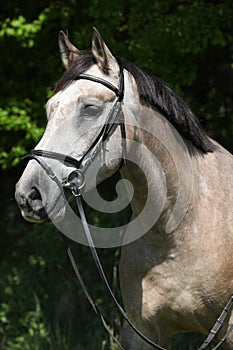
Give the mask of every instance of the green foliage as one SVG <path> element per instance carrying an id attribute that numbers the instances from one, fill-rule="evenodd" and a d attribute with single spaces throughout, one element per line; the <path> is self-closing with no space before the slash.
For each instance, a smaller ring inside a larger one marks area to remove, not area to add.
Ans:
<path id="1" fill-rule="evenodd" d="M 18 320 L 20 328 L 22 326 L 22 332 L 20 335 L 16 335 L 13 339 L 7 341 L 7 348 L 12 349 L 19 350 L 23 349 L 28 350 L 35 350 L 44 349 L 48 335 L 48 332 L 45 325 L 43 321 L 43 316 L 41 310 L 40 303 L 38 297 L 34 293 L 35 305 L 35 310 L 30 311 L 26 312 L 24 316 Z M 7 322 L 9 325 L 11 320 L 9 315 L 10 311 L 10 305 L 2 303 L 1 307 L 3 315 L 3 318 L 1 318 L 1 322 L 3 325 L 0 330 L 4 330 L 4 335 L 6 337 L 7 327 L 3 327 Z M 18 275 L 14 276 L 18 279 Z"/>
<path id="2" fill-rule="evenodd" d="M 48 9 L 45 9 L 45 11 L 39 14 L 38 19 L 35 20 L 31 22 L 27 22 L 26 18 L 25 17 L 21 15 L 16 18 L 13 19 L 7 18 L 2 22 L 0 32 L 0 37 L 14 37 L 23 46 L 21 47 L 29 48 L 33 46 L 36 35 L 42 28 L 42 24 L 46 19 L 47 18 L 46 14 L 48 11 Z"/>
<path id="3" fill-rule="evenodd" d="M 52 94 L 53 86 L 63 71 L 57 45 L 57 35 L 60 29 L 69 29 L 71 40 L 81 49 L 90 47 L 92 26 L 96 26 L 113 52 L 153 72 L 191 103 L 192 107 L 209 133 L 233 152 L 232 138 L 233 134 L 233 2 L 229 0 L 216 1 L 210 0 L 172 1 L 121 0 L 117 1 L 96 0 L 22 1 L 1 2 L 0 25 L 1 72 L 0 87 L 0 164 L 2 168 L 0 188 L 2 196 L 0 207 L 3 220 L 0 223 L 0 241 L 2 249 L 0 271 L 0 350 L 77 350 L 90 349 L 115 350 L 116 348 L 103 332 L 96 317 L 91 311 L 79 287 L 74 284 L 72 272 L 65 256 L 61 240 L 52 225 L 36 226 L 23 223 L 10 200 L 13 196 L 13 185 L 22 170 L 18 164 L 21 157 L 39 141 L 46 123 L 44 104 Z M 120 322 L 99 281 L 85 247 L 79 247 L 78 252 L 81 268 L 88 284 L 110 321 L 117 319 Z M 203 338 L 194 335 L 178 337 L 171 348 L 178 350 L 196 348 Z M 120 223 L 122 214 L 109 218 L 97 216 L 95 212 L 89 211 L 89 218 L 95 224 L 109 226 Z M 117 251 L 101 251 L 110 281 L 112 273 L 112 267 L 118 259 Z M 119 334 L 119 326 L 113 323 L 115 332 Z"/>
<path id="4" fill-rule="evenodd" d="M 26 145 L 32 142 L 36 143 L 40 138 L 43 134 L 44 128 L 38 126 L 35 122 L 31 120 L 26 110 L 22 109 L 17 106 L 13 106 L 5 110 L 0 107 L 0 128 L 5 130 L 2 136 L 2 144 L 5 146 L 0 147 L 0 164 L 4 168 L 10 165 L 17 165 L 19 162 L 21 157 L 27 153 L 26 149 Z M 13 144 L 15 140 L 20 133 L 20 137 L 17 144 Z M 25 106 L 29 102 L 25 101 Z"/>
<path id="5" fill-rule="evenodd" d="M 97 317 L 83 297 L 83 291 L 76 285 L 72 269 L 68 263 L 62 239 L 54 227 L 50 224 L 41 226 L 22 222 L 20 215 L 15 215 L 10 224 L 6 225 L 5 234 L 13 244 L 5 247 L 4 254 L 0 268 L 1 279 L 0 284 L 0 350 L 85 350 L 87 342 L 90 349 L 101 347 L 102 340 L 106 339 L 106 350 L 108 345 L 109 341 L 100 325 Z M 84 278 L 99 306 L 110 320 L 117 320 L 118 316 L 110 302 L 104 303 L 109 298 L 99 279 L 87 247 L 78 246 L 73 244 L 74 255 L 79 257 L 78 262 Z M 112 267 L 118 260 L 118 255 L 112 250 L 99 252 L 105 262 L 105 268 L 108 276 L 111 281 Z M 114 346 L 109 347 L 114 350 Z"/>

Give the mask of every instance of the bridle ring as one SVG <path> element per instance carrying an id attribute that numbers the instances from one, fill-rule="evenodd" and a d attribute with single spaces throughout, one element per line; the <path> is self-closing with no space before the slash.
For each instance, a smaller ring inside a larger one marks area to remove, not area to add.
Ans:
<path id="1" fill-rule="evenodd" d="M 67 176 L 67 178 L 62 181 L 62 184 L 64 188 L 74 190 L 72 189 L 78 188 L 80 191 L 85 185 L 86 181 L 84 175 L 82 171 L 78 169 L 74 170 Z"/>

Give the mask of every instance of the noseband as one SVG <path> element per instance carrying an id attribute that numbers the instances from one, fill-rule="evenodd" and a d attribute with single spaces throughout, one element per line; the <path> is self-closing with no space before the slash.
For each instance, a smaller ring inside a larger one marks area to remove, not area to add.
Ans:
<path id="1" fill-rule="evenodd" d="M 118 302 L 108 282 L 98 255 L 96 251 L 86 218 L 82 203 L 82 197 L 81 190 L 85 183 L 84 172 L 93 161 L 98 153 L 103 149 L 103 145 L 119 126 L 121 131 L 121 138 L 122 154 L 120 163 L 120 167 L 126 164 L 126 135 L 123 111 L 122 110 L 122 105 L 124 97 L 124 76 L 122 67 L 119 64 L 120 72 L 118 88 L 109 82 L 103 79 L 87 74 L 80 74 L 77 78 L 77 80 L 83 79 L 92 81 L 103 85 L 114 92 L 117 97 L 107 117 L 106 122 L 89 148 L 87 149 L 79 160 L 70 156 L 55 152 L 37 149 L 31 150 L 29 155 L 23 157 L 33 159 L 37 161 L 51 179 L 56 182 L 60 189 L 66 188 L 71 190 L 76 200 L 77 206 L 90 250 L 97 269 L 104 284 L 118 310 L 124 319 L 140 338 L 155 349 L 166 350 L 146 337 L 132 322 L 124 310 Z M 80 273 L 78 266 L 75 260 L 66 237 L 62 235 L 66 246 L 66 250 L 72 266 L 87 299 L 100 319 L 104 328 L 118 345 L 120 349 L 125 350 L 110 330 L 101 311 L 91 296 Z M 41 160 L 41 158 L 47 158 L 60 161 L 69 164 L 73 165 L 76 169 L 71 172 L 65 180 L 61 182 L 47 163 Z M 233 306 L 233 296 L 232 296 L 204 342 L 197 350 L 202 350 L 207 347 L 216 335 Z M 216 350 L 226 338 L 227 334 L 233 329 L 231 328 L 213 350 Z"/>

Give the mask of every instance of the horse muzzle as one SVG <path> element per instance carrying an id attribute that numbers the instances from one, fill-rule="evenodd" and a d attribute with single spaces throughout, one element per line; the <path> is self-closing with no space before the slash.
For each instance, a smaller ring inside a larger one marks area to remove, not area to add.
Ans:
<path id="1" fill-rule="evenodd" d="M 41 195 L 39 191 L 36 187 L 32 187 L 30 190 L 26 191 L 21 191 L 19 187 L 20 186 L 16 186 L 15 198 L 16 200 L 22 215 L 24 219 L 30 222 L 40 223 L 44 222 L 48 220 L 48 217 L 45 208 L 43 204 Z"/>

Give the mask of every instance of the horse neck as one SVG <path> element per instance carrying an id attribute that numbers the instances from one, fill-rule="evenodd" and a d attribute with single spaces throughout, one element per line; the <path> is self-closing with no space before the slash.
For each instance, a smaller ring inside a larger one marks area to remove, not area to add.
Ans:
<path id="1" fill-rule="evenodd" d="M 125 168 L 122 169 L 123 177 L 129 180 L 132 184 L 135 190 L 133 199 L 131 203 L 132 210 L 134 215 L 143 221 L 141 225 L 146 225 L 148 220 L 154 217 L 156 220 L 149 230 L 158 233 L 164 232 L 169 233 L 176 229 L 181 220 L 185 215 L 191 198 L 192 182 L 192 165 L 188 150 L 181 138 L 171 125 L 163 116 L 152 110 L 146 110 L 144 109 L 137 114 L 137 121 L 132 123 L 127 129 L 127 139 L 132 140 L 133 144 L 128 150 L 130 159 L 132 159 Z M 148 212 L 141 219 L 139 215 L 146 203 Z M 148 206 L 148 195 L 150 198 Z M 182 184 L 182 192 L 180 190 Z"/>

